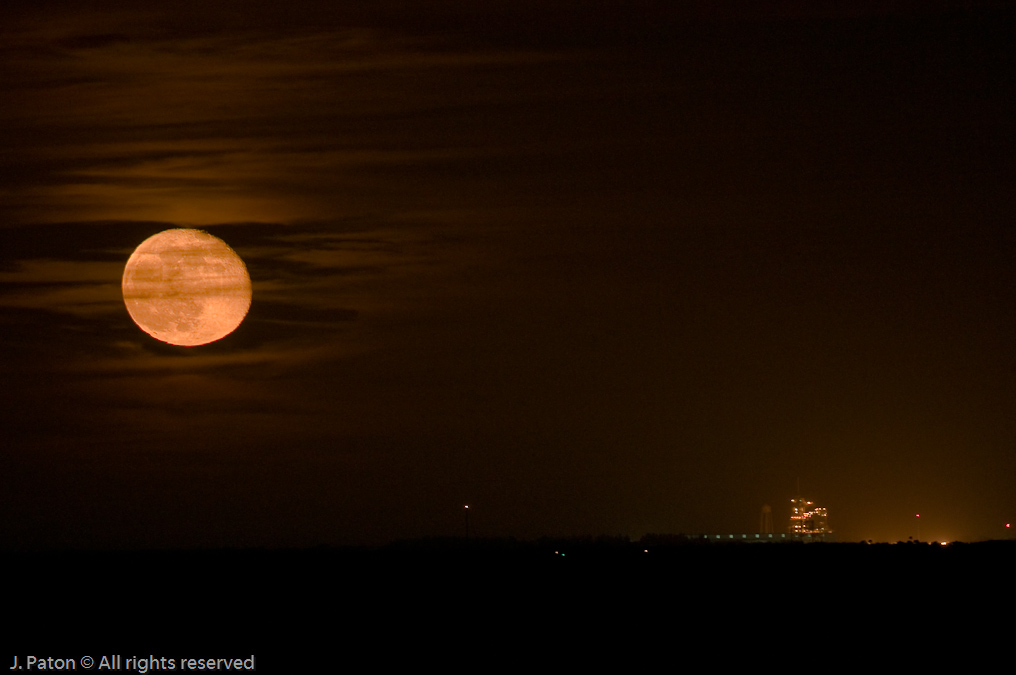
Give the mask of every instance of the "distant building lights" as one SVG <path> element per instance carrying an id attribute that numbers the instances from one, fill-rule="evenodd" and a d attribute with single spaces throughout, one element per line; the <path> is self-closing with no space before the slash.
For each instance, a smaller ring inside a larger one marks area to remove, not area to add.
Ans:
<path id="1" fill-rule="evenodd" d="M 826 507 L 814 507 L 814 502 L 796 496 L 792 501 L 793 506 L 789 530 L 791 534 L 806 535 L 831 533 L 828 524 L 828 515 Z"/>

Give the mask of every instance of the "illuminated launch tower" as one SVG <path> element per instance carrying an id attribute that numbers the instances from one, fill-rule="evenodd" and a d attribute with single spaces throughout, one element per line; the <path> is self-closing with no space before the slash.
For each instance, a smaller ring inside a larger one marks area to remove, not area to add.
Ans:
<path id="1" fill-rule="evenodd" d="M 792 500 L 792 510 L 790 518 L 789 533 L 797 535 L 826 535 L 832 532 L 828 526 L 827 508 L 823 507 L 816 507 L 812 501 L 808 501 L 800 497 L 796 497 Z"/>

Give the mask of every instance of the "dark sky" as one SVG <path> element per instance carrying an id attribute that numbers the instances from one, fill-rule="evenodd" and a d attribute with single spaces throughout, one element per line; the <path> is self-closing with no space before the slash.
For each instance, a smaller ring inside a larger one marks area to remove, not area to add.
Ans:
<path id="1" fill-rule="evenodd" d="M 841 540 L 906 540 L 920 511 L 922 539 L 999 537 L 1016 513 L 1016 389 L 1014 385 L 1016 12 L 999 3 L 627 2 L 322 2 L 286 3 L 5 2 L 0 10 L 0 513 L 0 547 L 288 546 L 379 543 L 397 538 L 464 534 L 463 504 L 471 504 L 471 532 L 487 537 L 757 531 L 763 503 L 783 529 L 795 491 L 827 507 Z M 119 284 L 129 253 L 152 233 L 180 226 L 202 228 L 227 241 L 246 262 L 255 288 L 250 315 L 233 335 L 206 347 L 172 348 L 141 333 L 125 310 Z"/>

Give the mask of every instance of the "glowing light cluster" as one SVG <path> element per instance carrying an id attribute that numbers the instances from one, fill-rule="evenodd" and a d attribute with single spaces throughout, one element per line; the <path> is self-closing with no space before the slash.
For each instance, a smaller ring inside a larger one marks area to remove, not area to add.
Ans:
<path id="1" fill-rule="evenodd" d="M 792 510 L 789 531 L 794 534 L 825 534 L 833 532 L 828 526 L 828 516 L 826 507 L 815 507 L 813 502 L 799 497 L 792 499 Z"/>

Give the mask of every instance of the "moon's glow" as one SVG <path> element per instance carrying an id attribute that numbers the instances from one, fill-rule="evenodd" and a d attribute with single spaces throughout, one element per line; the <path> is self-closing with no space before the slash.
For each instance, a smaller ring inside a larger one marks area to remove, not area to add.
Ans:
<path id="1" fill-rule="evenodd" d="M 225 242 L 203 231 L 192 229 L 172 229 L 157 234 L 144 241 L 129 258 L 124 272 L 122 287 L 125 304 L 132 319 L 145 332 L 161 341 L 180 346 L 198 346 L 221 339 L 236 329 L 245 317 L 251 302 L 251 282 L 243 261 Z"/>

